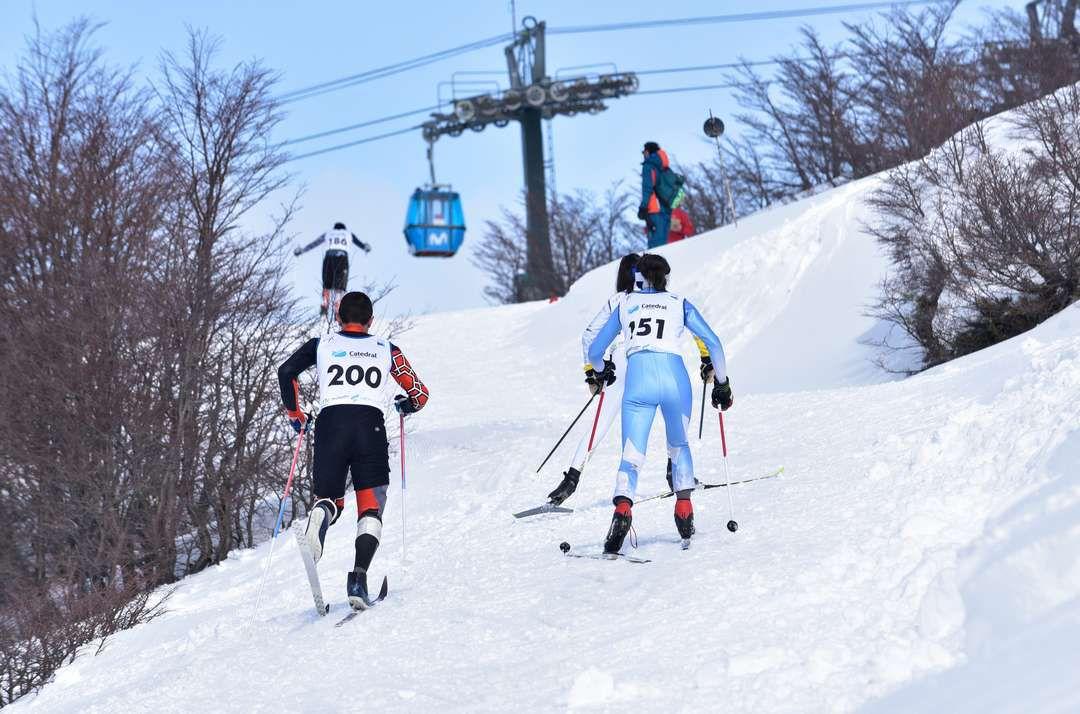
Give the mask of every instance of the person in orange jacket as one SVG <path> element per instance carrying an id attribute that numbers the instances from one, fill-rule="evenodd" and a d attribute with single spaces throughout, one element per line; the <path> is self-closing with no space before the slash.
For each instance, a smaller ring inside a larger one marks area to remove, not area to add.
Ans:
<path id="1" fill-rule="evenodd" d="M 673 243 L 695 235 L 695 229 L 690 216 L 681 206 L 673 210 L 670 220 L 670 224 L 667 243 Z"/>

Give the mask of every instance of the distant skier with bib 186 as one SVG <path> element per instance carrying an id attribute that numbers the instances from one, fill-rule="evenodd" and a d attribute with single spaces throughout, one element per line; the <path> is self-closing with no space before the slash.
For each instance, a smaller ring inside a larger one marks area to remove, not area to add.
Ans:
<path id="1" fill-rule="evenodd" d="M 367 253 L 371 252 L 371 246 L 361 241 L 347 229 L 344 223 L 334 223 L 333 229 L 324 233 L 307 245 L 292 251 L 297 257 L 325 242 L 326 246 L 322 266 L 322 289 L 321 314 L 325 316 L 329 309 L 329 296 L 331 290 L 346 291 L 348 281 L 350 243 Z"/>
<path id="2" fill-rule="evenodd" d="M 327 529 L 342 515 L 347 478 L 351 475 L 357 505 L 357 526 L 354 567 L 347 576 L 347 593 L 351 606 L 362 610 L 371 602 L 365 576 L 379 544 L 390 470 L 384 412 L 390 401 L 391 378 L 406 394 L 394 396 L 394 407 L 403 415 L 419 411 L 428 401 L 429 393 L 400 349 L 387 340 L 368 334 L 373 320 L 373 303 L 365 293 L 349 292 L 341 300 L 338 310 L 341 332 L 307 341 L 279 367 L 278 374 L 283 404 L 294 429 L 301 431 L 306 418 L 299 405 L 298 375 L 314 365 L 318 371 L 320 411 L 315 424 L 313 503 L 304 532 L 312 560 L 317 563 L 323 551 Z"/>
<path id="3" fill-rule="evenodd" d="M 701 370 L 703 379 L 715 379 L 711 399 L 714 408 L 729 409 L 733 401 L 723 348 L 718 338 L 695 307 L 687 300 L 666 290 L 670 267 L 664 257 L 646 253 L 637 264 L 635 291 L 626 297 L 600 330 L 589 349 L 590 362 L 600 363 L 607 348 L 621 332 L 624 339 L 627 362 L 622 410 L 623 451 L 613 498 L 615 512 L 605 541 L 604 552 L 613 557 L 618 553 L 631 526 L 639 469 L 644 463 L 648 439 L 656 409 L 660 408 L 664 419 L 669 457 L 672 463 L 673 490 L 677 497 L 674 516 L 677 529 L 686 546 L 694 532 L 691 494 L 695 486 L 694 469 L 687 436 L 692 404 L 691 386 L 679 347 L 679 339 L 686 328 L 704 342 L 711 357 L 709 365 Z"/>

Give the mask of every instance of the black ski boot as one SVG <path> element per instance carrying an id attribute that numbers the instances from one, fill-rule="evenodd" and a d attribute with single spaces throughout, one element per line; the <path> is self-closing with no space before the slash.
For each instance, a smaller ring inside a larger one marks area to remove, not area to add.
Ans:
<path id="1" fill-rule="evenodd" d="M 581 473 L 576 469 L 572 467 L 564 473 L 564 477 L 560 484 L 548 496 L 550 504 L 557 506 L 560 505 L 576 491 Z"/>
<path id="2" fill-rule="evenodd" d="M 676 502 L 674 514 L 675 523 L 680 536 L 683 540 L 683 548 L 688 547 L 689 541 L 696 531 L 694 524 L 692 503 L 688 498 L 684 499 L 680 498 Z"/>
<path id="3" fill-rule="evenodd" d="M 622 547 L 624 539 L 629 532 L 632 524 L 631 502 L 624 498 L 616 499 L 615 510 L 605 541 L 604 554 L 613 557 L 617 555 Z"/>
<path id="4" fill-rule="evenodd" d="M 350 605 L 357 610 L 364 610 L 373 606 L 374 602 L 370 597 L 367 586 L 366 577 L 366 571 L 357 569 L 348 573 L 347 582 L 347 592 Z"/>

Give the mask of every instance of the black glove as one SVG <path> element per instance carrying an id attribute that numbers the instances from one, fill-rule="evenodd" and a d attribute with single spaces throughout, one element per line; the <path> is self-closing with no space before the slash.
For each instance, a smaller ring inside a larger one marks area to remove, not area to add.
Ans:
<path id="1" fill-rule="evenodd" d="M 371 248 L 370 244 L 362 243 L 361 246 L 365 253 L 369 253 L 371 252 Z"/>
<path id="2" fill-rule="evenodd" d="M 586 371 L 586 381 L 593 395 L 598 393 L 603 386 L 609 386 L 616 381 L 615 368 L 614 364 L 611 360 L 605 359 L 603 368 L 599 373 L 591 368 Z"/>
<path id="3" fill-rule="evenodd" d="M 297 249 L 294 249 L 293 254 L 294 256 L 298 257 L 301 255 L 301 251 L 299 248 L 295 248 Z"/>
<path id="4" fill-rule="evenodd" d="M 394 407 L 400 414 L 405 415 L 411 414 L 417 412 L 417 408 L 410 397 L 400 394 L 394 397 Z"/>
<path id="5" fill-rule="evenodd" d="M 647 220 L 648 212 L 646 206 L 640 206 L 637 213 L 637 218 L 640 220 Z"/>
<path id="6" fill-rule="evenodd" d="M 718 408 L 722 411 L 728 410 L 733 404 L 733 396 L 728 377 L 723 382 L 715 381 L 711 396 L 712 406 Z"/>
<path id="7" fill-rule="evenodd" d="M 707 383 L 713 380 L 714 376 L 714 369 L 710 356 L 706 355 L 701 357 L 700 374 L 703 382 Z"/>

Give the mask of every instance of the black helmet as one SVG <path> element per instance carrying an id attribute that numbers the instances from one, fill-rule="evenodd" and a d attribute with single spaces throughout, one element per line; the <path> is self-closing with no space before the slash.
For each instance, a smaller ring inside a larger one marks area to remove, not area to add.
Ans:
<path id="1" fill-rule="evenodd" d="M 344 230 L 346 229 L 346 225 L 344 223 L 338 222 L 334 224 L 333 229 L 336 230 Z"/>

